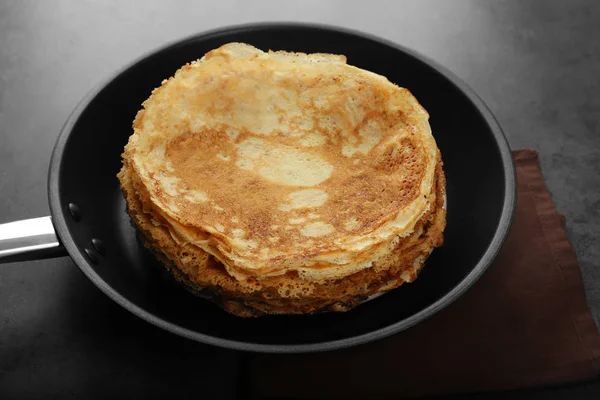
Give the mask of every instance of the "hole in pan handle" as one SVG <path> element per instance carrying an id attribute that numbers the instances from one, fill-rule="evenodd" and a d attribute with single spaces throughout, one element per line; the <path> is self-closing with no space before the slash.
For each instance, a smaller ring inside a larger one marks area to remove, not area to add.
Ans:
<path id="1" fill-rule="evenodd" d="M 23 220 L 8 223 L 0 224 L 0 264 L 3 263 L 32 260 L 43 259 L 55 257 L 66 256 L 67 252 L 60 242 L 56 233 L 50 216 Z"/>

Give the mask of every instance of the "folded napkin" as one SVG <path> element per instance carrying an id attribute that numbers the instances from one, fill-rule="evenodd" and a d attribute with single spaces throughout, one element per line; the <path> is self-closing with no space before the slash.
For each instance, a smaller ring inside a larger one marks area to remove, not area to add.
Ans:
<path id="1" fill-rule="evenodd" d="M 516 215 L 509 236 L 497 258 L 480 280 L 458 300 L 434 316 L 412 328 L 388 338 L 353 348 L 330 352 L 298 355 L 250 355 L 247 366 L 248 382 L 254 397 L 260 399 L 392 399 L 429 395 L 463 393 L 522 388 L 566 383 L 600 376 L 600 336 L 586 303 L 579 265 L 565 232 L 564 218 L 556 209 L 543 180 L 536 151 L 520 150 L 513 153 L 517 168 L 518 191 Z"/>

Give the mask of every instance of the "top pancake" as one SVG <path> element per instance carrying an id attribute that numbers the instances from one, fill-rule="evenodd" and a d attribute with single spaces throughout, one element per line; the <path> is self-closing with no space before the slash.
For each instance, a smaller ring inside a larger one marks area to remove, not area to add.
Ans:
<path id="1" fill-rule="evenodd" d="M 282 274 L 291 269 L 306 275 L 346 275 L 349 269 L 366 268 L 375 255 L 380 256 L 391 248 L 393 239 L 410 235 L 416 223 L 428 208 L 428 196 L 432 189 L 438 150 L 428 123 L 428 114 L 408 91 L 391 83 L 384 77 L 346 64 L 344 56 L 261 51 L 247 44 L 231 43 L 210 52 L 200 60 L 184 66 L 152 93 L 137 116 L 124 157 L 129 160 L 157 209 L 181 241 L 192 243 L 236 269 L 264 275 Z"/>

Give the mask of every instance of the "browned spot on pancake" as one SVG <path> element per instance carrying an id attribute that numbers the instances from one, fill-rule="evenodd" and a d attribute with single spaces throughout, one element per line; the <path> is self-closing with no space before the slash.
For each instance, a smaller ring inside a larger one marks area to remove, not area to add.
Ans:
<path id="1" fill-rule="evenodd" d="M 201 188 L 213 202 L 228 211 L 224 216 L 213 213 L 211 204 L 189 204 L 182 200 L 178 206 L 194 226 L 213 225 L 219 223 L 228 226 L 232 215 L 237 216 L 241 228 L 255 233 L 259 246 L 272 247 L 270 225 L 285 226 L 290 214 L 279 210 L 279 206 L 286 203 L 286 197 L 296 189 L 283 186 L 267 181 L 254 172 L 235 167 L 236 153 L 236 144 L 226 140 L 226 125 L 221 130 L 211 129 L 180 136 L 168 144 L 166 153 L 185 189 Z M 383 145 L 379 145 L 368 155 L 336 159 L 336 167 L 332 178 L 315 187 L 327 192 L 327 206 L 318 208 L 320 220 L 335 227 L 335 232 L 331 233 L 332 239 L 346 235 L 343 225 L 347 215 L 357 216 L 359 223 L 353 232 L 370 231 L 381 225 L 389 215 L 414 200 L 418 192 L 423 173 L 422 167 L 424 156 L 419 148 L 413 145 L 410 137 L 401 138 L 401 152 L 396 146 L 380 149 Z M 294 229 L 285 233 L 278 244 L 285 246 L 304 240 L 300 230 Z M 293 218 L 307 217 L 315 208 L 297 209 Z M 216 154 L 226 154 L 232 158 L 229 162 L 220 161 Z M 332 153 L 336 144 L 330 143 L 325 146 L 324 153 Z M 357 158 L 367 161 L 369 157 L 375 159 L 357 166 L 352 161 Z M 240 134 L 236 142 L 252 137 L 248 132 Z M 289 143 L 288 138 L 276 136 L 270 140 Z"/>

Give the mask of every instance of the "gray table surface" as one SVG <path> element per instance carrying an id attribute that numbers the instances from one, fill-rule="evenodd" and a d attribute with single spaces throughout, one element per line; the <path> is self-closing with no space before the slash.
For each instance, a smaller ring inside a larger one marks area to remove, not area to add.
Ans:
<path id="1" fill-rule="evenodd" d="M 526 147 L 540 151 L 543 170 L 557 207 L 566 215 L 569 236 L 576 249 L 581 265 L 587 298 L 597 322 L 600 318 L 600 131 L 600 7 L 597 1 L 362 1 L 172 1 L 1 1 L 0 6 L 0 223 L 49 214 L 46 195 L 46 173 L 52 148 L 63 122 L 83 95 L 115 70 L 153 48 L 188 35 L 226 25 L 260 21 L 302 21 L 326 23 L 365 31 L 413 48 L 451 69 L 484 99 L 498 119 L 514 149 Z M 209 392 L 208 398 L 228 398 L 237 390 L 214 369 L 234 367 L 236 354 L 189 342 L 153 328 L 117 307 L 90 284 L 68 258 L 0 265 L 0 398 L 59 397 L 103 397 L 119 393 L 131 396 L 161 395 L 177 387 L 181 394 Z M 545 398 L 600 397 L 600 384 L 587 384 L 567 388 L 510 394 L 518 398 Z M 203 374 L 188 366 L 198 359 L 215 366 Z M 496 393 L 481 398 L 502 397 Z"/>

